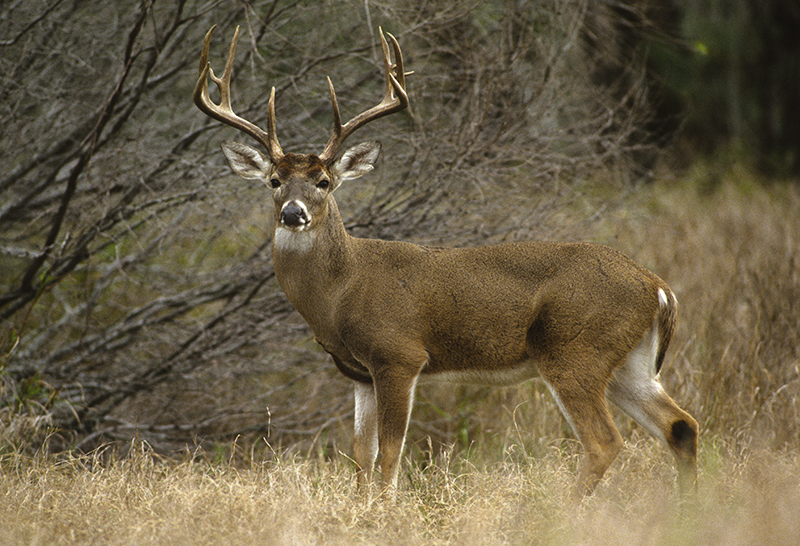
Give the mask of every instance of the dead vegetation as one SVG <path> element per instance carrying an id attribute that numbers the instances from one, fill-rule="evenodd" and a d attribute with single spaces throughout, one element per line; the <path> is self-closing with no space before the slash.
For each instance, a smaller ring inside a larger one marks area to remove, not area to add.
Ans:
<path id="1" fill-rule="evenodd" d="M 602 544 L 747 545 L 795 545 L 800 538 L 800 522 L 795 515 L 800 496 L 800 462 L 796 455 L 758 448 L 737 447 L 722 440 L 706 441 L 701 452 L 703 470 L 697 500 L 681 507 L 662 480 L 670 465 L 658 463 L 659 455 L 651 442 L 634 441 L 596 495 L 577 506 L 565 494 L 571 481 L 570 450 L 553 447 L 547 455 L 523 462 L 498 460 L 489 465 L 476 465 L 448 451 L 431 457 L 425 465 L 413 465 L 407 472 L 402 493 L 394 504 L 356 496 L 350 466 L 341 458 L 335 463 L 319 459 L 271 457 L 266 463 L 260 449 L 247 454 L 248 464 L 239 469 L 226 460 L 215 463 L 187 454 L 183 462 L 164 462 L 145 444 L 134 443 L 127 457 L 119 458 L 103 451 L 78 458 L 5 454 L 0 464 L 0 542 L 19 544 L 248 544 L 370 544 L 445 545 L 501 544 L 590 545 Z"/>

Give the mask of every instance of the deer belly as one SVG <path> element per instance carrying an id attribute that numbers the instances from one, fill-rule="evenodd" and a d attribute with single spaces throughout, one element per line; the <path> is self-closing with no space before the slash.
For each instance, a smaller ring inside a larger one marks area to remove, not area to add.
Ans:
<path id="1" fill-rule="evenodd" d="M 434 381 L 450 382 L 471 384 L 510 385 L 538 376 L 538 371 L 536 362 L 527 351 L 524 321 L 495 316 L 493 323 L 466 320 L 455 328 L 435 330 L 424 340 L 428 357 L 428 361 L 422 371 L 422 378 Z"/>
<path id="2" fill-rule="evenodd" d="M 419 379 L 425 383 L 454 383 L 478 385 L 509 386 L 540 376 L 534 360 L 523 360 L 513 365 L 497 368 L 475 367 L 466 366 L 455 369 L 441 369 L 435 366 L 425 366 Z"/>

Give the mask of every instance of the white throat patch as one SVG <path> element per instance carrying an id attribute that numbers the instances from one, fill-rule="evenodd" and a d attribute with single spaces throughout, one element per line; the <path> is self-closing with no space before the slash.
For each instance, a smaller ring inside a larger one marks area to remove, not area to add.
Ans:
<path id="1" fill-rule="evenodd" d="M 315 241 L 316 235 L 316 231 L 298 230 L 291 230 L 281 226 L 277 226 L 273 239 L 273 249 L 281 251 L 288 251 L 300 253 L 306 253 L 312 249 Z"/>

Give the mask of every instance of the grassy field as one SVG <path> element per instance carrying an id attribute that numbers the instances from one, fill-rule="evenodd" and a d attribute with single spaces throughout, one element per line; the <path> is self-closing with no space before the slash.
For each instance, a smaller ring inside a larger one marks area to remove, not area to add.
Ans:
<path id="1" fill-rule="evenodd" d="M 97 458 L 4 457 L 0 477 L 0 544 L 288 544 L 408 544 L 412 545 L 465 544 L 639 545 L 644 544 L 693 545 L 795 545 L 800 543 L 800 461 L 797 455 L 768 450 L 733 449 L 726 442 L 707 439 L 701 448 L 701 477 L 697 501 L 678 507 L 670 485 L 671 472 L 661 448 L 648 441 L 631 441 L 595 496 L 577 505 L 566 495 L 573 478 L 574 455 L 555 448 L 546 457 L 522 464 L 500 462 L 480 468 L 444 453 L 426 465 L 407 466 L 400 495 L 394 503 L 359 497 L 354 491 L 352 469 L 343 461 L 279 460 L 238 469 L 228 463 L 212 464 L 195 460 L 168 463 L 154 457 L 145 446 L 135 446 L 132 456 L 100 462 Z"/>
<path id="2" fill-rule="evenodd" d="M 800 545 L 800 309 L 800 192 L 795 185 L 760 184 L 733 169 L 719 186 L 707 171 L 697 171 L 686 181 L 641 188 L 626 198 L 628 203 L 603 219 L 592 239 L 620 248 L 669 281 L 680 301 L 680 323 L 662 378 L 669 391 L 701 424 L 699 491 L 696 500 L 677 506 L 672 461 L 667 451 L 624 418 L 619 423 L 627 444 L 594 496 L 577 505 L 568 498 L 579 454 L 552 402 L 536 382 L 514 389 L 471 391 L 475 408 L 451 448 L 427 447 L 421 425 L 441 407 L 454 407 L 459 389 L 422 390 L 414 418 L 397 501 L 385 502 L 356 495 L 349 449 L 273 450 L 264 443 L 166 459 L 154 454 L 146 444 L 132 442 L 125 457 L 104 449 L 91 455 L 48 455 L 44 451 L 17 447 L 0 449 L 0 544 L 537 544 Z"/>

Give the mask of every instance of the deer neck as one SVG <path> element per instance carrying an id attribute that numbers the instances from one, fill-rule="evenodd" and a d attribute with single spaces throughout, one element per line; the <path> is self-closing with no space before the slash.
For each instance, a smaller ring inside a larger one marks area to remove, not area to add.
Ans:
<path id="1" fill-rule="evenodd" d="M 298 231 L 290 230 L 282 226 L 276 221 L 273 233 L 272 252 L 275 275 L 283 291 L 291 303 L 313 328 L 318 320 L 324 320 L 323 315 L 327 315 L 332 308 L 331 302 L 351 271 L 352 251 L 352 238 L 346 231 L 335 201 L 331 198 L 320 222 L 309 229 Z"/>

